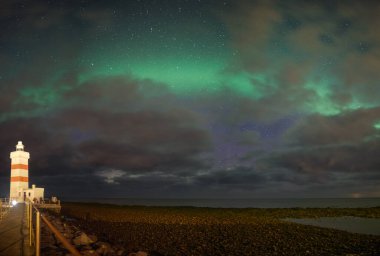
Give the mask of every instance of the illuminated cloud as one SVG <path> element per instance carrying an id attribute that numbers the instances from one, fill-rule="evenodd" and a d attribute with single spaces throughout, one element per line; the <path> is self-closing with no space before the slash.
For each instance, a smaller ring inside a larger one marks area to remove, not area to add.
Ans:
<path id="1" fill-rule="evenodd" d="M 110 170 L 105 170 L 96 172 L 96 175 L 104 179 L 105 182 L 111 184 L 119 184 L 117 181 L 118 179 L 123 177 L 124 175 L 125 177 L 125 172 L 121 170 L 112 169 Z"/>

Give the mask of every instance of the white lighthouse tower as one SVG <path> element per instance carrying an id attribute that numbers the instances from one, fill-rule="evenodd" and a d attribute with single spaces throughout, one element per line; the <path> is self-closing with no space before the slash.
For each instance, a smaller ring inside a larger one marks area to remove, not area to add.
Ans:
<path id="1" fill-rule="evenodd" d="M 11 163 L 11 171 L 10 194 L 10 198 L 16 200 L 23 197 L 22 190 L 25 190 L 29 188 L 28 161 L 30 157 L 30 154 L 24 150 L 24 146 L 20 140 L 16 146 L 16 151 L 10 153 Z"/>
<path id="2" fill-rule="evenodd" d="M 31 200 L 36 199 L 43 198 L 44 194 L 44 188 L 36 188 L 34 184 L 30 190 L 29 185 L 29 178 L 28 161 L 30 157 L 30 154 L 24 150 L 24 146 L 22 142 L 18 140 L 18 144 L 16 146 L 16 151 L 10 152 L 11 164 L 10 192 L 10 199 L 15 200 L 19 202 L 23 202 L 27 197 Z"/>

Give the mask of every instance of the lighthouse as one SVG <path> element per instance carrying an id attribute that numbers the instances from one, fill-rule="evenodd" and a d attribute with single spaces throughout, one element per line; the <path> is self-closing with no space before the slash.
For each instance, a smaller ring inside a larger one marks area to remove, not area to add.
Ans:
<path id="1" fill-rule="evenodd" d="M 24 196 L 19 193 L 23 192 L 20 190 L 29 189 L 28 161 L 30 157 L 30 154 L 24 150 L 24 146 L 20 140 L 16 146 L 16 151 L 10 152 L 11 164 L 11 172 L 10 193 L 10 197 L 14 199 Z"/>
<path id="2" fill-rule="evenodd" d="M 23 202 L 27 197 L 31 200 L 35 199 L 39 200 L 39 198 L 43 198 L 44 190 L 43 188 L 38 188 L 34 185 L 29 189 L 29 172 L 28 163 L 30 156 L 29 152 L 24 151 L 24 147 L 23 142 L 19 140 L 16 146 L 16 151 L 10 152 L 11 164 L 10 191 L 10 199 L 15 200 L 19 202 Z"/>

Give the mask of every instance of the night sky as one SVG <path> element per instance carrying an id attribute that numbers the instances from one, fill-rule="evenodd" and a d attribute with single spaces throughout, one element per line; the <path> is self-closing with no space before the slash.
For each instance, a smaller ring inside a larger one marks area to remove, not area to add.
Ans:
<path id="1" fill-rule="evenodd" d="M 31 157 L 29 164 L 30 184 L 45 187 L 45 194 L 63 197 L 169 197 L 173 198 L 284 197 L 380 197 L 380 1 L 228 1 L 194 0 L 160 1 L 156 0 L 126 1 L 118 0 L 89 1 L 1 0 L 0 8 L 0 195 L 5 196 L 9 194 L 10 164 L 9 153 L 14 150 L 18 140 L 22 140 Z"/>

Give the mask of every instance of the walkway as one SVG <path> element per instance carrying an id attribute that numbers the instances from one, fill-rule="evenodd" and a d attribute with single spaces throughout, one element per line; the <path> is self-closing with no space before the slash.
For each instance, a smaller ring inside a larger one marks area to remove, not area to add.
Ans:
<path id="1" fill-rule="evenodd" d="M 0 221 L 0 256 L 20 256 L 31 255 L 29 247 L 27 245 L 29 241 L 28 230 L 26 223 L 26 217 L 25 204 L 21 203 L 11 208 L 10 212 Z"/>

